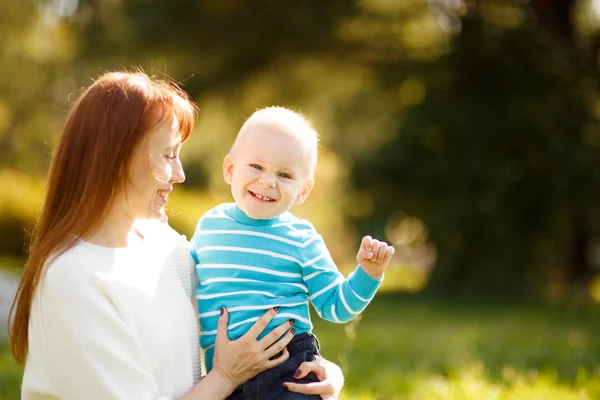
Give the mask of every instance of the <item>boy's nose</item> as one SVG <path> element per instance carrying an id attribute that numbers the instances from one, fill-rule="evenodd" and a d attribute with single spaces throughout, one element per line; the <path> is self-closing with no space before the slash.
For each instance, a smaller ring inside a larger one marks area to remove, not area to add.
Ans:
<path id="1" fill-rule="evenodd" d="M 271 187 L 275 187 L 275 180 L 273 174 L 268 173 L 261 175 L 260 181 L 261 185 L 268 188 Z"/>

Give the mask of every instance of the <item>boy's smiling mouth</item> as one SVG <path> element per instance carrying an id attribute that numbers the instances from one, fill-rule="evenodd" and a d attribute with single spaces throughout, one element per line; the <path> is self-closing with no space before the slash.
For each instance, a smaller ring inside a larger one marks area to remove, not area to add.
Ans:
<path id="1" fill-rule="evenodd" d="M 261 195 L 252 191 L 248 190 L 248 191 L 253 197 L 266 202 L 272 202 L 276 201 L 276 200 L 266 196 Z"/>

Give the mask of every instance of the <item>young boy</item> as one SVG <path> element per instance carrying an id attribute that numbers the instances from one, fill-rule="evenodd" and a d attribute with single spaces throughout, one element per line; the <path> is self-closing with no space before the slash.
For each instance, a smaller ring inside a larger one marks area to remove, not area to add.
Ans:
<path id="1" fill-rule="evenodd" d="M 279 367 L 266 371 L 240 387 L 231 398 L 240 398 L 287 399 L 297 395 L 282 388 L 283 382 L 297 382 L 292 376 L 302 362 L 314 360 L 318 353 L 316 338 L 312 335 L 308 301 L 312 303 L 319 316 L 332 322 L 343 323 L 355 318 L 369 303 L 382 281 L 384 272 L 394 252 L 393 246 L 364 236 L 357 255 L 358 267 L 346 280 L 337 269 L 322 239 L 310 222 L 297 218 L 287 211 L 294 205 L 303 203 L 311 191 L 317 159 L 318 135 L 306 119 L 299 114 L 281 107 L 269 107 L 255 112 L 243 125 L 223 165 L 224 180 L 230 185 L 235 203 L 223 204 L 207 212 L 198 223 L 192 242 L 199 260 L 197 267 L 199 282 L 196 292 L 201 330 L 201 346 L 204 351 L 207 370 L 211 369 L 218 320 L 222 306 L 229 312 L 229 338 L 236 341 L 268 308 L 279 307 L 279 312 L 263 332 L 263 336 L 287 319 L 293 322 L 296 335 L 288 347 L 290 358 Z M 317 381 L 312 373 L 308 380 Z M 301 398 L 321 398 L 316 395 Z"/>

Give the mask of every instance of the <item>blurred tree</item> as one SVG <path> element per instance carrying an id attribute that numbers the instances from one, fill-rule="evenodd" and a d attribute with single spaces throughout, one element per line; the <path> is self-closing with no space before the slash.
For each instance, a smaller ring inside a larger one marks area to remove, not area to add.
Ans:
<path id="1" fill-rule="evenodd" d="M 358 193 L 348 199 L 354 206 L 343 209 L 365 230 L 383 232 L 386 221 L 400 209 L 425 221 L 440 256 L 432 287 L 518 294 L 552 279 L 569 278 L 574 282 L 588 279 L 590 240 L 599 234 L 600 211 L 594 201 L 600 184 L 595 154 L 600 143 L 595 43 L 591 40 L 589 55 L 580 51 L 573 32 L 573 0 L 491 2 L 459 0 L 252 1 L 237 0 L 107 1 L 91 0 L 31 1 L 0 3 L 3 51 L 0 60 L 0 163 L 36 172 L 44 171 L 51 148 L 72 93 L 102 71 L 138 65 L 150 72 L 165 73 L 184 83 L 187 90 L 211 112 L 220 112 L 206 124 L 206 146 L 188 146 L 189 186 L 205 189 L 211 175 L 205 164 L 211 157 L 219 162 L 238 124 L 223 131 L 223 120 L 241 121 L 248 111 L 270 103 L 300 105 L 323 127 L 323 145 L 336 150 L 332 169 L 343 181 L 345 166 L 355 164 L 351 178 Z"/>
<path id="2" fill-rule="evenodd" d="M 116 2 L 106 2 L 94 0 L 81 0 L 77 17 L 73 21 L 79 36 L 82 57 L 88 60 L 102 60 L 103 65 L 112 64 L 117 68 L 133 64 L 148 66 L 155 64 L 158 70 L 185 81 L 186 89 L 194 95 L 217 86 L 222 90 L 229 84 L 238 85 L 260 69 L 279 59 L 305 54 L 329 54 L 342 52 L 344 49 L 335 32 L 339 20 L 355 13 L 358 9 L 353 1 L 335 0 L 324 2 L 318 0 L 298 1 L 289 0 L 271 1 L 218 0 L 210 1 L 184 0 L 161 1 L 127 0 Z"/>
<path id="3" fill-rule="evenodd" d="M 1 2 L 0 7 L 0 26 L 2 30 L 2 51 L 0 55 L 0 130 L 0 166 L 9 166 L 16 169 L 38 172 L 46 170 L 52 142 L 50 133 L 54 131 L 57 109 L 66 102 L 69 92 L 76 88 L 71 81 L 63 78 L 65 71 L 73 58 L 73 38 L 67 23 L 55 18 L 51 8 L 46 8 L 43 3 L 27 0 L 17 2 Z"/>
<path id="4" fill-rule="evenodd" d="M 569 11 L 573 2 L 535 2 L 536 6 L 507 4 L 481 5 L 472 2 L 460 22 L 462 29 L 454 44 L 455 50 L 434 63 L 422 65 L 420 104 L 406 107 L 399 117 L 402 123 L 395 138 L 373 154 L 365 157 L 355 165 L 352 175 L 354 186 L 371 198 L 373 214 L 357 220 L 362 229 L 384 226 L 389 215 L 400 210 L 423 219 L 438 250 L 438 262 L 431 281 L 432 290 L 500 296 L 517 296 L 545 291 L 550 279 L 569 278 L 571 283 L 588 279 L 590 275 L 587 245 L 599 216 L 600 160 L 596 155 L 600 144 L 596 67 L 586 63 L 587 57 L 577 49 L 563 13 Z M 406 70 L 386 65 L 386 84 L 402 88 Z"/>

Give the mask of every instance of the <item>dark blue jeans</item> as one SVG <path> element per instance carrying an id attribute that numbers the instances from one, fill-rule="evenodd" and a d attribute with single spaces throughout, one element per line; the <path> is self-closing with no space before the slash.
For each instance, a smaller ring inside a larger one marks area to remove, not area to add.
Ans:
<path id="1" fill-rule="evenodd" d="M 287 346 L 290 355 L 289 359 L 279 366 L 263 372 L 240 386 L 226 399 L 229 400 L 321 400 L 320 396 L 314 395 L 307 395 L 291 392 L 283 388 L 283 383 L 288 382 L 303 383 L 320 382 L 315 374 L 311 372 L 305 377 L 301 379 L 294 379 L 293 375 L 301 364 L 306 361 L 314 361 L 319 354 L 319 346 L 318 341 L 315 336 L 310 333 L 302 333 L 295 336 L 293 340 Z"/>

